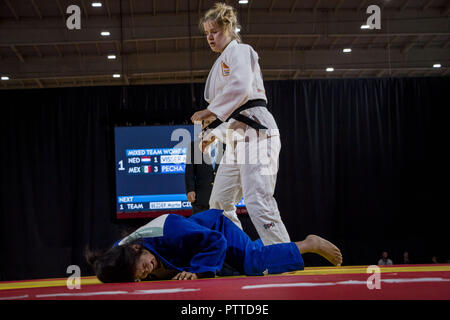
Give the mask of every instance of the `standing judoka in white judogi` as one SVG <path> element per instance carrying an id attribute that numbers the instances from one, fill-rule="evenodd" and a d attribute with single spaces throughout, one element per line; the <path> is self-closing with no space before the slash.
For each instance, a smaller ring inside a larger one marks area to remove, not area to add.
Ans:
<path id="1" fill-rule="evenodd" d="M 235 206 L 243 196 L 250 217 L 261 239 L 265 245 L 278 243 L 291 242 L 288 233 L 281 219 L 276 200 L 273 196 L 275 188 L 278 166 L 278 158 L 281 144 L 277 125 L 271 113 L 263 106 L 255 106 L 245 110 L 240 113 L 259 123 L 268 129 L 265 134 L 256 134 L 256 130 L 243 123 L 232 118 L 228 119 L 235 110 L 251 100 L 261 99 L 267 102 L 262 76 L 258 60 L 258 55 L 251 46 L 232 40 L 216 60 L 209 74 L 205 87 L 204 97 L 209 104 L 207 109 L 216 115 L 223 123 L 212 131 L 220 140 L 220 134 L 225 132 L 227 128 L 237 128 L 245 130 L 244 139 L 236 143 L 230 143 L 230 134 L 224 139 L 227 144 L 226 151 L 220 163 L 213 187 L 210 199 L 210 208 L 225 210 L 224 214 L 242 229 L 241 224 L 236 214 Z M 241 161 L 245 158 L 246 162 Z"/>

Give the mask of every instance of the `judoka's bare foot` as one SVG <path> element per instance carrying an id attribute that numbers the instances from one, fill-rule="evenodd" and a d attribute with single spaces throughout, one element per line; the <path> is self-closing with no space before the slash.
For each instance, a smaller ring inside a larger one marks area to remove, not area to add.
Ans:
<path id="1" fill-rule="evenodd" d="M 339 266 L 342 264 L 342 255 L 339 249 L 335 245 L 328 241 L 316 235 L 308 235 L 305 240 L 295 243 L 299 249 L 301 254 L 308 253 L 315 253 L 320 255 L 326 259 L 334 265 Z"/>

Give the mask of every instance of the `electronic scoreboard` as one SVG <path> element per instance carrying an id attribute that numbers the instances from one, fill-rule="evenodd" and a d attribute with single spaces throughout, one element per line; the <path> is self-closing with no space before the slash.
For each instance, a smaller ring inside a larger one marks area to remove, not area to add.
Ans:
<path id="1" fill-rule="evenodd" d="M 117 218 L 137 218 L 154 217 L 167 213 L 174 213 L 188 216 L 192 214 L 192 204 L 187 200 L 184 177 L 186 166 L 186 158 L 189 146 L 201 130 L 200 126 L 188 125 L 172 125 L 170 126 L 143 126 L 115 127 L 115 155 L 116 189 L 116 206 Z M 236 207 L 245 210 L 243 200 Z"/>

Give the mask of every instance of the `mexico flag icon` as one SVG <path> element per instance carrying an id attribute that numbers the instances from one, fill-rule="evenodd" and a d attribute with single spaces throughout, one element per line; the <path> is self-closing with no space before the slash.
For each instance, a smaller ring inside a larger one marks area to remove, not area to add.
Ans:
<path id="1" fill-rule="evenodd" d="M 142 172 L 145 173 L 151 173 L 151 166 L 143 166 L 142 168 Z"/>

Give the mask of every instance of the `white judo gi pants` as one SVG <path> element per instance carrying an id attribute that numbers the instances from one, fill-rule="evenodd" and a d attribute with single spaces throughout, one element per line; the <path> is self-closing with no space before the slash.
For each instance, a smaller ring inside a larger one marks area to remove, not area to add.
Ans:
<path id="1" fill-rule="evenodd" d="M 250 143 L 255 141 L 254 136 L 248 141 L 239 141 L 235 147 L 227 144 L 227 148 L 221 161 L 215 179 L 210 199 L 210 208 L 224 210 L 224 214 L 238 226 L 242 229 L 242 225 L 237 217 L 235 205 L 243 198 L 250 218 L 264 245 L 290 242 L 290 238 L 284 224 L 281 219 L 276 200 L 273 196 L 275 188 L 278 168 L 278 159 L 281 146 L 279 134 L 261 139 L 257 137 L 258 143 Z"/>

